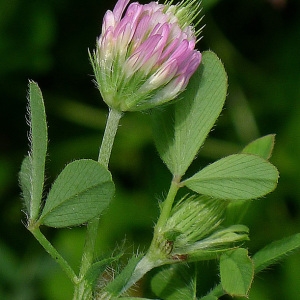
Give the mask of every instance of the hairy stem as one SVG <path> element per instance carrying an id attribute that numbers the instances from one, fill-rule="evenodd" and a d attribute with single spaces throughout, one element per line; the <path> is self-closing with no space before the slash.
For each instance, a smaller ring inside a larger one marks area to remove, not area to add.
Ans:
<path id="1" fill-rule="evenodd" d="M 176 195 L 180 186 L 179 187 L 180 178 L 174 176 L 172 181 L 171 184 L 167 197 L 163 203 L 162 206 L 161 214 L 160 215 L 157 223 L 155 227 L 155 229 L 159 231 L 161 227 L 163 227 L 168 219 L 170 215 L 170 214 L 175 198 Z"/>
<path id="2" fill-rule="evenodd" d="M 28 229 L 34 236 L 43 247 L 46 251 L 61 267 L 73 283 L 77 284 L 78 280 L 78 278 L 73 270 L 67 262 L 58 252 L 42 233 L 38 227 L 34 226 L 28 226 Z"/>
<path id="3" fill-rule="evenodd" d="M 174 201 L 179 188 L 180 188 L 180 178 L 175 176 L 172 181 L 167 197 L 163 203 L 161 213 L 157 223 L 155 227 L 154 232 L 153 238 L 150 246 L 146 254 L 137 264 L 134 270 L 128 279 L 127 282 L 119 291 L 115 291 L 115 294 L 110 296 L 119 296 L 124 293 L 138 281 L 148 272 L 154 268 L 165 264 L 170 262 L 163 243 L 162 232 L 164 226 L 168 219 L 169 218 Z M 123 276 L 123 272 L 121 272 L 119 276 Z"/>
<path id="4" fill-rule="evenodd" d="M 118 127 L 120 119 L 122 116 L 122 112 L 112 109 L 110 109 L 108 117 L 104 134 L 102 142 L 99 153 L 98 162 L 102 164 L 107 167 L 109 162 L 114 141 Z"/>
<path id="5" fill-rule="evenodd" d="M 84 299 L 89 299 L 89 296 L 82 298 L 84 293 L 87 294 L 86 288 L 88 288 L 84 280 L 85 275 L 91 266 L 93 262 L 95 254 L 95 247 L 98 231 L 99 224 L 99 220 L 100 219 L 96 218 L 88 222 L 86 237 L 82 259 L 79 277 L 83 281 L 75 290 L 74 299 Z M 98 162 L 108 168 L 108 165 L 115 137 L 118 127 L 121 116 L 122 118 L 122 113 L 113 109 L 110 109 L 103 138 L 99 153 Z M 91 290 L 89 294 L 93 293 Z M 76 298 L 75 297 L 76 293 L 77 294 Z"/>

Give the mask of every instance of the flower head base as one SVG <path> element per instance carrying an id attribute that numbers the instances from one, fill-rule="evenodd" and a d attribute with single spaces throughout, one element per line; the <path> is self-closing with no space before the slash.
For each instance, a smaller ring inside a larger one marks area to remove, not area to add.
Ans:
<path id="1" fill-rule="evenodd" d="M 104 18 L 101 35 L 97 41 L 96 49 L 91 58 L 98 86 L 104 100 L 110 107 L 120 111 L 134 111 L 148 109 L 167 102 L 177 97 L 186 87 L 190 78 L 201 62 L 201 54 L 195 48 L 198 33 L 191 24 L 199 13 L 199 2 L 194 0 L 187 0 L 174 6 L 170 3 L 160 4 L 153 2 L 143 5 L 136 2 L 130 4 L 126 10 L 129 0 L 118 0 L 113 11 L 107 11 Z"/>

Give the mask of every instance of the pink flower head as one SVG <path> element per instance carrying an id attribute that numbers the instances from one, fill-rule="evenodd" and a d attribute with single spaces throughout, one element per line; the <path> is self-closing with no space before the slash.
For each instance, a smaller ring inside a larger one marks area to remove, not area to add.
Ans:
<path id="1" fill-rule="evenodd" d="M 99 89 L 105 102 L 112 108 L 122 111 L 132 111 L 148 109 L 167 102 L 177 97 L 186 87 L 190 78 L 201 62 L 201 53 L 195 49 L 197 34 L 191 23 L 199 13 L 199 2 L 191 0 L 175 5 L 153 2 L 143 5 L 136 2 L 132 3 L 127 7 L 130 0 L 118 0 L 113 11 L 107 11 L 104 17 L 101 34 L 97 41 L 96 50 L 91 58 Z"/>

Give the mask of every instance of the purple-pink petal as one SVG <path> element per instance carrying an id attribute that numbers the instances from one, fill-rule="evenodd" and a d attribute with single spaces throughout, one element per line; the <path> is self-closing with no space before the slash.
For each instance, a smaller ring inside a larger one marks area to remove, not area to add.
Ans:
<path id="1" fill-rule="evenodd" d="M 161 39 L 161 35 L 154 35 L 150 37 L 149 37 L 145 42 L 138 47 L 128 60 L 129 65 L 136 70 L 142 66 L 153 54 L 155 50 Z"/>
<path id="2" fill-rule="evenodd" d="M 148 15 L 143 15 L 139 21 L 136 27 L 136 29 L 133 38 L 133 43 L 134 41 L 135 45 L 139 45 L 140 41 L 142 41 L 148 33 L 149 29 L 149 24 L 151 17 Z"/>
<path id="3" fill-rule="evenodd" d="M 106 30 L 110 27 L 115 26 L 115 18 L 114 14 L 110 11 L 107 11 L 105 14 L 103 21 L 102 28 L 102 34 L 105 34 Z"/>
<path id="4" fill-rule="evenodd" d="M 170 56 L 169 59 L 173 59 L 175 58 L 179 61 L 180 61 L 179 63 L 184 59 L 186 55 L 185 55 L 188 48 L 188 42 L 187 40 L 183 40 L 173 52 Z"/>
<path id="5" fill-rule="evenodd" d="M 124 11 L 126 7 L 130 1 L 131 0 L 118 0 L 118 1 L 115 6 L 113 12 L 113 13 L 115 17 L 116 21 L 120 21 L 121 18 Z"/>
<path id="6" fill-rule="evenodd" d="M 193 53 L 192 59 L 191 60 L 189 64 L 187 69 L 186 70 L 186 76 L 190 78 L 194 72 L 195 72 L 199 65 L 201 61 L 202 57 L 201 53 L 197 51 L 198 52 Z"/>

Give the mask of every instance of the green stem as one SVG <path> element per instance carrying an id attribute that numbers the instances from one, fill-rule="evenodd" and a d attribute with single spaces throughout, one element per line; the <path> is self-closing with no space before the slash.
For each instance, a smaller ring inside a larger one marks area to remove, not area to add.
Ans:
<path id="1" fill-rule="evenodd" d="M 172 180 L 168 194 L 163 204 L 160 216 L 154 230 L 154 235 L 150 246 L 145 256 L 139 261 L 130 277 L 125 285 L 119 291 L 115 291 L 115 294 L 110 293 L 110 296 L 119 296 L 125 292 L 139 280 L 149 271 L 154 268 L 165 264 L 169 261 L 164 250 L 160 248 L 162 247 L 160 242 L 161 238 L 161 232 L 170 215 L 171 210 L 177 193 L 180 186 L 180 177 L 174 176 L 173 180 Z M 124 273 L 120 272 L 119 276 L 122 277 Z M 125 274 L 125 268 L 124 271 Z"/>
<path id="2" fill-rule="evenodd" d="M 73 270 L 67 262 L 58 252 L 46 238 L 41 232 L 39 228 L 35 226 L 29 226 L 28 229 L 34 236 L 43 247 L 50 255 L 61 267 L 73 283 L 77 284 L 78 280 L 78 278 Z"/>
<path id="3" fill-rule="evenodd" d="M 86 292 L 87 286 L 83 279 L 84 279 L 86 273 L 92 265 L 94 259 L 95 253 L 95 247 L 98 231 L 99 224 L 99 220 L 100 219 L 96 218 L 88 222 L 86 237 L 82 259 L 79 277 L 82 281 L 80 285 L 77 287 L 75 289 L 74 299 L 88 299 L 88 296 L 83 298 L 83 296 Z M 122 112 L 117 111 L 113 109 L 110 109 L 103 138 L 99 153 L 98 162 L 107 167 L 109 162 L 113 144 L 118 127 L 120 119 L 122 116 Z M 90 295 L 92 292 L 90 290 Z"/>
<path id="4" fill-rule="evenodd" d="M 102 164 L 107 167 L 108 167 L 109 160 L 111 155 L 112 148 L 119 123 L 120 119 L 122 116 L 122 112 L 112 109 L 110 109 L 103 138 L 99 153 L 98 162 Z"/>
<path id="5" fill-rule="evenodd" d="M 180 182 L 180 178 L 175 176 L 174 177 L 171 183 L 171 184 L 167 197 L 164 202 L 162 208 L 161 213 L 159 217 L 158 221 L 155 228 L 157 229 L 155 230 L 160 230 L 160 228 L 164 226 L 170 215 L 171 210 L 175 199 L 175 197 L 180 187 L 179 182 Z"/>

